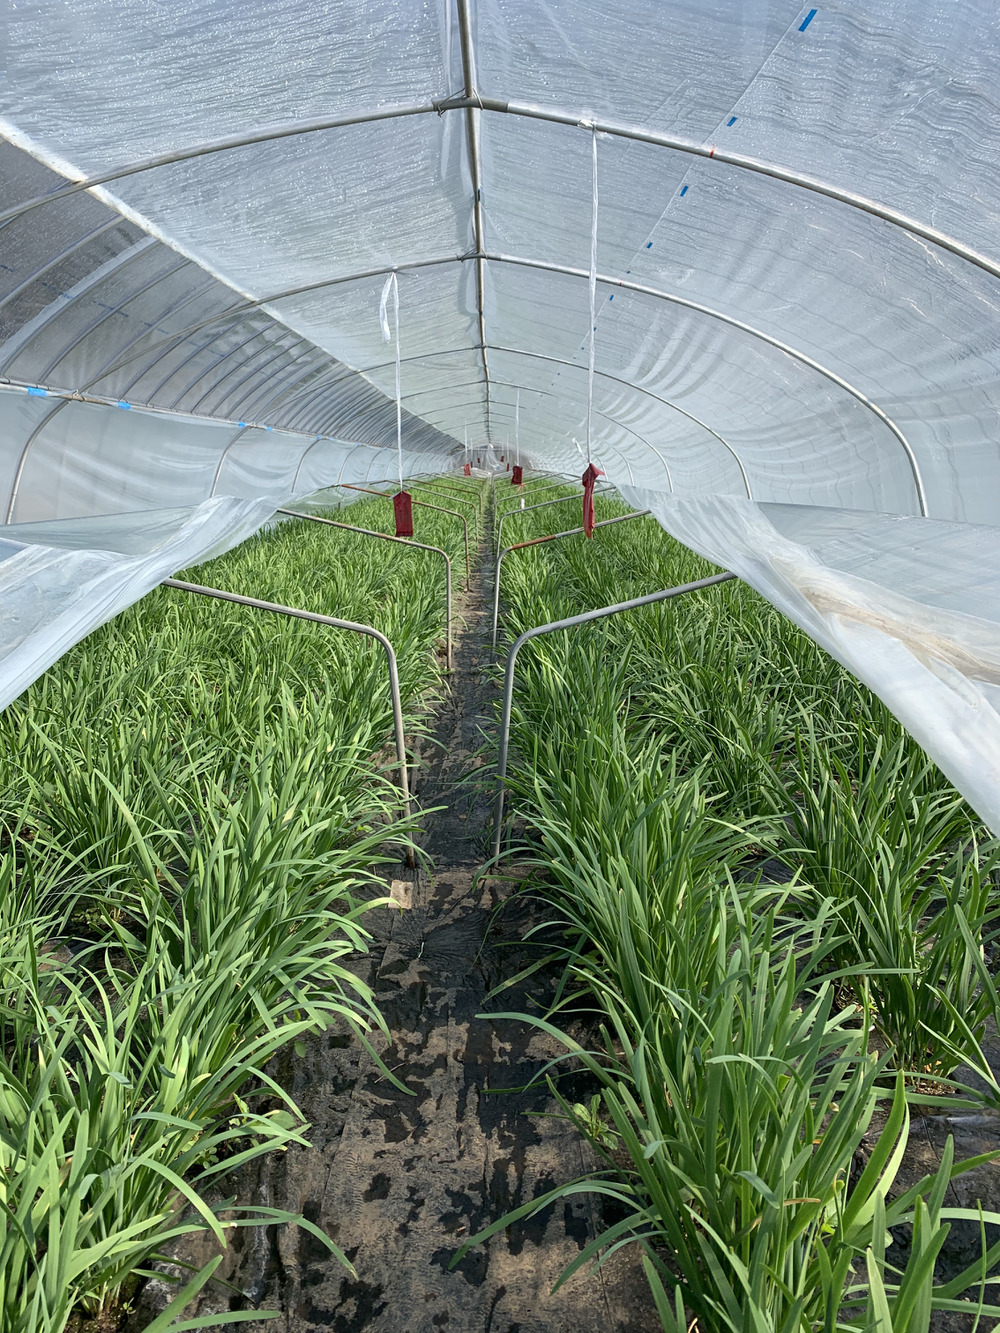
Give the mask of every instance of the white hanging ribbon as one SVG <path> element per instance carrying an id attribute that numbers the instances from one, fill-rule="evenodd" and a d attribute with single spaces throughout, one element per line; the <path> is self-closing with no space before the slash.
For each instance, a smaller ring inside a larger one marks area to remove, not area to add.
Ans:
<path id="1" fill-rule="evenodd" d="M 598 229 L 598 203 L 597 136 L 596 126 L 592 126 L 592 215 L 589 287 L 589 312 L 590 316 L 589 333 L 588 384 L 587 419 L 587 462 L 591 464 L 593 394 L 595 370 L 596 310 L 597 241 Z"/>
<path id="2" fill-rule="evenodd" d="M 393 337 L 390 328 L 388 316 L 388 303 L 391 292 L 394 305 L 395 378 L 398 473 L 400 492 L 403 488 L 403 466 L 401 420 L 401 386 L 399 330 L 399 302 L 397 278 L 394 271 L 387 278 L 382 291 L 379 312 L 379 317 L 383 341 L 388 343 Z"/>

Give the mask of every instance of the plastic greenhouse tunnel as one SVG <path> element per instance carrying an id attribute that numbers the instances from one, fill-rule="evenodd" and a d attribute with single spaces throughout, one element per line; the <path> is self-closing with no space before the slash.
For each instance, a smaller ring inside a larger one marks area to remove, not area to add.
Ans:
<path id="1" fill-rule="evenodd" d="M 0 1328 L 6 1333 L 131 1333 L 244 1326 L 372 1333 L 945 1333 L 1000 1328 L 1000 16 L 985 0 L 634 0 L 172 0 L 0 0 Z"/>

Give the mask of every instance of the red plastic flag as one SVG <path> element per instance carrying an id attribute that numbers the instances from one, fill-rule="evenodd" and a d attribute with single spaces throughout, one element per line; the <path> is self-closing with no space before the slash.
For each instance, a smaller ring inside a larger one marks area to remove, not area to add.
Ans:
<path id="1" fill-rule="evenodd" d="M 394 496 L 395 533 L 396 537 L 413 537 L 414 533 L 412 515 L 412 498 L 409 492 L 401 491 Z"/>
<path id="2" fill-rule="evenodd" d="M 523 484 L 523 470 L 521 465 L 515 465 L 513 469 L 512 478 L 512 485 L 519 486 Z"/>
<path id="3" fill-rule="evenodd" d="M 505 460 L 505 458 L 502 454 L 500 457 L 500 461 L 502 464 Z"/>
<path id="4" fill-rule="evenodd" d="M 590 463 L 582 477 L 582 482 L 584 490 L 583 499 L 583 516 L 582 525 L 586 536 L 592 540 L 595 521 L 594 496 L 594 488 L 597 478 L 604 474 Z"/>
<path id="5" fill-rule="evenodd" d="M 464 465 L 464 475 L 467 477 L 471 476 L 471 466 L 467 461 Z"/>

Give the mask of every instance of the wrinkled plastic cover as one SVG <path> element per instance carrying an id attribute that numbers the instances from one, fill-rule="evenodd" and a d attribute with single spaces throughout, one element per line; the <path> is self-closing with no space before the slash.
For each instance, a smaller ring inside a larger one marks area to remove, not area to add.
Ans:
<path id="1" fill-rule="evenodd" d="M 399 468 L 396 451 L 245 430 L 225 457 L 227 493 L 203 500 L 208 475 L 221 472 L 220 451 L 234 439 L 232 428 L 216 423 L 70 403 L 60 437 L 45 442 L 50 455 L 35 454 L 30 462 L 39 470 L 39 484 L 28 489 L 28 521 L 4 525 L 0 542 L 0 707 L 5 707 L 71 646 L 181 568 L 199 563 L 239 544 L 273 517 L 277 508 L 342 483 L 391 482 Z M 438 471 L 451 461 L 447 456 L 405 453 L 404 466 L 409 475 Z M 45 400 L 0 392 L 0 398 L 52 410 Z M 132 462 L 137 443 L 146 453 L 141 471 Z M 337 491 L 338 502 L 351 504 L 359 492 Z M 169 509 L 155 506 L 167 497 L 184 502 Z M 116 512 L 131 501 L 148 507 Z"/>
<path id="2" fill-rule="evenodd" d="M 17 525 L 7 530 L 3 546 L 16 548 L 0 562 L 0 707 L 5 707 L 73 644 L 137 600 L 178 569 L 234 546 L 258 529 L 274 512 L 268 501 L 242 501 L 220 496 L 191 510 L 141 516 L 127 515 L 101 520 L 81 520 L 82 529 L 75 531 L 73 523 Z"/>
<path id="3" fill-rule="evenodd" d="M 997 508 L 1000 491 L 1000 174 L 1000 9 L 977 0 L 550 0 L 470 0 L 465 62 L 456 0 L 7 0 L 0 37 L 0 209 L 158 154 L 260 132 L 260 141 L 157 165 L 0 222 L 0 374 L 21 390 L 0 393 L 0 516 L 17 523 L 200 505 L 216 496 L 245 500 L 337 484 L 395 441 L 395 349 L 383 342 L 376 311 L 387 272 L 398 269 L 404 473 L 461 463 L 465 440 L 493 468 L 519 435 L 522 462 L 579 478 L 589 455 L 616 484 L 657 493 L 656 514 L 680 539 L 737 569 L 880 692 L 999 832 L 1000 776 L 988 753 L 995 719 L 986 662 L 998 643 Z M 596 306 L 590 318 L 593 120 L 619 128 L 597 134 Z M 441 107 L 470 87 L 508 110 Z M 273 129 L 341 116 L 357 123 L 280 137 Z M 61 405 L 31 388 L 100 398 Z M 641 141 L 648 132 L 671 136 L 672 146 Z"/>
<path id="4" fill-rule="evenodd" d="M 755 503 L 739 497 L 682 498 L 626 487 L 622 493 L 637 507 L 650 510 L 673 536 L 751 584 L 882 698 L 993 829 L 1000 829 L 1000 529 L 904 517 Z"/>

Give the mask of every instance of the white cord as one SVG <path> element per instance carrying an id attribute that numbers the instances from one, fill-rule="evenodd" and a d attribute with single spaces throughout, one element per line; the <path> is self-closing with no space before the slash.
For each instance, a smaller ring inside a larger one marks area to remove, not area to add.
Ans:
<path id="1" fill-rule="evenodd" d="M 588 388 L 587 417 L 587 462 L 591 464 L 592 440 L 592 415 L 595 368 L 596 310 L 597 241 L 598 229 L 598 184 L 597 133 L 596 126 L 592 126 L 592 212 L 591 245 L 589 284 L 589 310 L 590 316 L 589 335 Z"/>
<path id="2" fill-rule="evenodd" d="M 387 306 L 390 292 L 393 296 L 394 306 L 396 422 L 398 467 L 400 492 L 404 489 L 403 480 L 403 461 L 401 433 L 401 388 L 399 326 L 399 302 L 397 278 L 395 272 L 388 276 L 382 291 L 379 315 L 383 341 L 388 343 L 392 337 L 389 326 Z"/>

